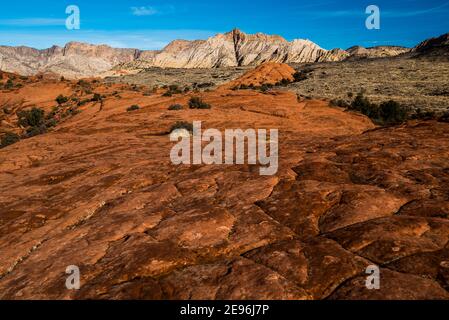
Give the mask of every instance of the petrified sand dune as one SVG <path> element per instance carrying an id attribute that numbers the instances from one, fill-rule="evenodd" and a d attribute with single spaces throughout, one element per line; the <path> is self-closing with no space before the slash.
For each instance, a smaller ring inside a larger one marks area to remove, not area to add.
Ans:
<path id="1" fill-rule="evenodd" d="M 294 77 L 293 76 L 296 70 L 286 64 L 270 62 L 267 62 L 246 73 L 240 77 L 219 87 L 222 89 L 230 89 L 242 86 L 251 86 L 258 87 L 264 84 L 269 84 L 273 85 L 283 80 L 293 81 Z"/>
<path id="2" fill-rule="evenodd" d="M 49 133 L 24 140 L 0 150 L 0 253 L 0 298 L 23 299 L 109 299 L 360 299 L 383 298 L 410 299 L 449 299 L 449 221 L 448 192 L 449 124 L 433 122 L 412 123 L 398 127 L 378 129 L 366 117 L 328 106 L 327 102 L 311 100 L 299 103 L 294 93 L 272 91 L 266 94 L 248 90 L 218 90 L 199 94 L 213 109 L 168 111 L 168 106 L 175 103 L 186 105 L 192 94 L 164 97 L 159 94 L 148 96 L 124 86 L 95 83 L 92 90 L 106 96 L 103 105 L 92 102 L 80 107 L 81 112 L 66 120 Z M 201 120 L 204 128 L 279 128 L 280 167 L 276 176 L 261 176 L 255 165 L 172 165 L 169 156 L 172 145 L 166 133 L 175 122 Z M 27 104 L 45 101 L 56 90 L 47 83 L 30 83 L 8 95 L 21 97 L 34 88 Z M 379 291 L 363 288 L 366 267 L 373 264 L 382 265 L 382 285 Z M 70 265 L 80 266 L 81 290 L 72 292 L 65 288 L 66 268 Z M 77 90 L 71 82 L 57 83 L 66 90 Z M 132 112 L 125 111 L 132 104 L 139 104 L 142 109 Z"/>

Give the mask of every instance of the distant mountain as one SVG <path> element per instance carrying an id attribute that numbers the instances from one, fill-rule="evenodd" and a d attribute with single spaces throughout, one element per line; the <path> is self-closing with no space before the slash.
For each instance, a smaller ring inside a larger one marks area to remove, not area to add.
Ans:
<path id="1" fill-rule="evenodd" d="M 63 47 L 54 46 L 48 49 L 40 50 L 27 47 L 14 47 L 0 46 L 0 70 L 26 75 L 32 75 L 40 73 L 49 73 L 63 76 L 69 78 L 78 78 L 131 73 L 150 67 L 173 68 L 208 68 L 258 65 L 264 62 L 305 63 L 339 61 L 351 58 L 371 58 L 395 56 L 411 51 L 407 48 L 391 46 L 382 46 L 370 48 L 352 47 L 345 51 L 340 49 L 326 50 L 309 40 L 296 39 L 290 42 L 279 36 L 259 33 L 251 35 L 236 29 L 230 32 L 217 35 L 206 40 L 197 40 L 193 41 L 177 40 L 172 42 L 163 49 L 158 51 L 143 51 L 136 49 L 117 49 L 104 45 L 95 45 L 75 42 L 71 42 Z M 447 35 L 438 38 L 427 40 L 414 49 L 418 53 L 439 50 L 447 45 Z"/>
<path id="2" fill-rule="evenodd" d="M 343 50 L 328 51 L 321 48 L 314 43 L 308 40 L 295 40 L 290 42 L 279 36 L 266 35 L 261 33 L 250 35 L 244 33 L 238 30 L 234 30 L 224 34 L 219 34 L 206 40 L 192 41 L 185 41 L 181 40 L 175 41 L 170 44 L 159 53 L 155 55 L 153 60 L 149 61 L 153 66 L 164 67 L 199 68 L 206 68 L 236 66 L 258 65 L 264 62 L 270 61 L 275 62 L 305 62 L 334 61 L 343 59 L 347 55 Z"/>
<path id="3" fill-rule="evenodd" d="M 27 47 L 12 47 L 0 46 L 0 70 L 26 75 L 32 75 L 40 73 L 50 73 L 72 78 L 86 77 L 95 76 L 110 69 L 118 64 L 133 61 L 139 57 L 141 51 L 134 49 L 115 49 L 105 45 L 94 45 L 75 42 L 71 42 L 63 47 L 54 46 L 51 48 L 43 50 L 39 50 Z"/>
<path id="4" fill-rule="evenodd" d="M 420 57 L 426 56 L 427 57 L 442 58 L 449 59 L 449 32 L 438 37 L 429 39 L 422 42 L 412 50 L 412 53 L 417 56 Z"/>
<path id="5" fill-rule="evenodd" d="M 350 55 L 350 59 L 371 58 L 391 57 L 410 52 L 411 49 L 403 47 L 397 46 L 378 46 L 366 48 L 359 46 L 354 46 L 346 50 Z"/>

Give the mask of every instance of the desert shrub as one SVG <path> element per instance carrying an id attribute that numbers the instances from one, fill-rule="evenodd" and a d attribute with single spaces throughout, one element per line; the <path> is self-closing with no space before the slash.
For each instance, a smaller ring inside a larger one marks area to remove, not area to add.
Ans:
<path id="1" fill-rule="evenodd" d="M 211 109 L 211 106 L 208 104 L 204 102 L 198 97 L 192 97 L 189 102 L 189 108 L 192 109 Z"/>
<path id="2" fill-rule="evenodd" d="M 52 118 L 51 119 L 50 117 L 46 123 L 46 127 L 49 128 L 55 127 L 58 123 L 56 119 Z"/>
<path id="3" fill-rule="evenodd" d="M 183 129 L 184 129 L 190 132 L 193 132 L 193 126 L 191 123 L 184 121 L 179 121 L 172 125 L 172 126 L 170 130 L 170 133 L 176 130 Z"/>
<path id="4" fill-rule="evenodd" d="M 269 90 L 269 86 L 266 84 L 262 84 L 262 86 L 260 86 L 260 91 L 264 93 L 268 91 Z"/>
<path id="5" fill-rule="evenodd" d="M 166 97 L 170 97 L 174 94 L 179 94 L 183 92 L 179 87 L 178 85 L 171 85 L 166 87 L 168 90 L 162 95 Z"/>
<path id="6" fill-rule="evenodd" d="M 378 120 L 379 118 L 379 109 L 377 105 L 373 104 L 369 101 L 369 99 L 364 96 L 363 92 L 359 92 L 352 102 L 349 108 L 351 110 L 358 111 L 365 115 L 374 120 Z"/>
<path id="7" fill-rule="evenodd" d="M 288 79 L 284 79 L 286 78 L 282 79 L 275 84 L 277 86 L 286 86 L 292 82 Z"/>
<path id="8" fill-rule="evenodd" d="M 62 113 L 61 118 L 65 118 L 73 116 L 79 114 L 81 111 L 75 108 L 71 108 L 73 107 L 69 108 Z"/>
<path id="9" fill-rule="evenodd" d="M 415 111 L 415 112 L 411 117 L 412 119 L 427 120 L 432 120 L 437 118 L 436 114 L 432 111 L 422 111 L 422 109 L 421 108 L 417 108 Z"/>
<path id="10" fill-rule="evenodd" d="M 168 110 L 173 111 L 182 110 L 183 108 L 183 106 L 179 104 L 174 104 L 170 106 L 169 106 Z"/>
<path id="11" fill-rule="evenodd" d="M 307 73 L 303 72 L 295 72 L 293 75 L 294 78 L 294 82 L 300 82 L 308 79 Z"/>
<path id="12" fill-rule="evenodd" d="M 35 126 L 27 128 L 26 133 L 26 137 L 28 138 L 33 137 L 38 135 L 43 134 L 47 132 L 47 128 L 45 124 L 43 124 L 39 126 Z"/>
<path id="13" fill-rule="evenodd" d="M 445 112 L 439 117 L 438 121 L 443 122 L 449 123 L 449 110 Z"/>
<path id="14" fill-rule="evenodd" d="M 68 102 L 69 98 L 61 94 L 61 95 L 58 96 L 55 100 L 59 105 L 63 104 L 67 102 Z"/>
<path id="15" fill-rule="evenodd" d="M 14 88 L 14 84 L 12 80 L 10 79 L 8 79 L 4 86 L 4 89 L 9 90 Z"/>
<path id="16" fill-rule="evenodd" d="M 0 148 L 4 148 L 5 147 L 13 144 L 19 141 L 20 141 L 20 136 L 14 133 L 8 132 L 2 136 L 0 140 Z"/>
<path id="17" fill-rule="evenodd" d="M 54 108 L 50 114 L 45 118 L 45 112 L 39 108 L 34 107 L 30 110 L 24 110 L 17 113 L 19 125 L 26 128 L 25 138 L 27 138 L 42 134 L 47 132 L 47 128 L 54 127 L 57 123 L 54 117 L 57 111 L 57 108 Z"/>
<path id="18" fill-rule="evenodd" d="M 134 105 L 130 106 L 128 109 L 127 107 L 127 112 L 130 112 L 135 111 L 140 109 L 141 108 L 137 105 Z"/>
<path id="19" fill-rule="evenodd" d="M 100 94 L 96 93 L 94 93 L 94 95 L 92 99 L 90 100 L 93 102 L 97 102 L 102 100 L 102 96 Z"/>
<path id="20" fill-rule="evenodd" d="M 350 106 L 348 102 L 342 99 L 333 99 L 335 100 L 331 100 L 330 103 L 333 107 L 334 106 L 345 108 L 349 108 Z"/>
<path id="21" fill-rule="evenodd" d="M 88 99 L 82 99 L 84 100 L 80 100 L 77 104 L 77 106 L 82 106 L 90 102 L 92 100 Z"/>
<path id="22" fill-rule="evenodd" d="M 17 114 L 19 121 L 18 119 L 18 124 L 23 127 L 36 127 L 41 126 L 44 122 L 44 117 L 45 113 L 42 109 L 34 107 L 30 110 L 26 110 L 20 111 Z"/>
<path id="23" fill-rule="evenodd" d="M 407 120 L 408 116 L 408 112 L 406 108 L 397 102 L 392 100 L 383 102 L 379 105 L 370 102 L 368 98 L 364 96 L 363 92 L 360 92 L 354 99 L 351 104 L 349 108 L 351 110 L 358 111 L 362 113 L 370 118 L 375 122 L 381 125 L 391 125 L 398 124 L 402 123 Z"/>
<path id="24" fill-rule="evenodd" d="M 184 93 L 189 93 L 187 92 L 191 91 L 191 88 L 187 86 L 184 88 Z"/>
<path id="25" fill-rule="evenodd" d="M 206 83 L 201 83 L 196 85 L 197 88 L 209 88 L 215 86 L 215 83 L 211 82 L 204 82 Z"/>
<path id="26" fill-rule="evenodd" d="M 175 85 L 171 85 L 167 88 L 171 91 L 174 92 L 180 92 L 179 86 L 174 84 Z"/>
<path id="27" fill-rule="evenodd" d="M 379 111 L 379 116 L 382 121 L 386 124 L 396 124 L 403 123 L 407 118 L 407 110 L 401 105 L 398 102 L 391 100 L 390 101 L 384 102 L 380 104 Z"/>

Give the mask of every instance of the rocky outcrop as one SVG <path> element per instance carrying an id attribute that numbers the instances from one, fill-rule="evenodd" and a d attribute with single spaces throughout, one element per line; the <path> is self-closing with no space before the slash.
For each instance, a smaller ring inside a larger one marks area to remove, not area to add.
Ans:
<path id="1" fill-rule="evenodd" d="M 429 39 L 424 41 L 417 46 L 412 50 L 412 54 L 421 57 L 431 57 L 438 58 L 449 59 L 449 32 L 438 37 Z"/>
<path id="2" fill-rule="evenodd" d="M 397 56 L 403 54 L 410 52 L 411 49 L 403 47 L 397 46 L 379 46 L 367 48 L 359 46 L 354 46 L 346 50 L 349 54 L 351 59 L 374 58 L 381 58 Z"/>
<path id="3" fill-rule="evenodd" d="M 294 80 L 294 75 L 296 71 L 290 66 L 286 64 L 271 62 L 266 62 L 257 67 L 253 70 L 248 71 L 243 75 L 234 80 L 224 84 L 225 85 L 220 86 L 220 89 L 226 89 L 241 88 L 242 86 L 251 87 L 259 87 L 263 85 L 274 85 L 284 80 L 286 80 L 290 82 Z"/>

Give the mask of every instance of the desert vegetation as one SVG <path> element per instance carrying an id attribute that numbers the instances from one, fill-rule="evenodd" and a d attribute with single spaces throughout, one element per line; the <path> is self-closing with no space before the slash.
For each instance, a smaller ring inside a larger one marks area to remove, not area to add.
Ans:
<path id="1" fill-rule="evenodd" d="M 168 110 L 172 111 L 176 111 L 184 109 L 183 108 L 183 106 L 179 104 L 172 104 L 174 105 L 170 105 L 168 109 Z"/>
<path id="2" fill-rule="evenodd" d="M 193 127 L 192 123 L 191 123 L 184 121 L 177 121 L 176 123 L 172 125 L 169 131 L 170 133 L 176 130 L 184 129 L 190 132 L 193 132 Z"/>
<path id="3" fill-rule="evenodd" d="M 127 112 L 131 112 L 136 111 L 140 109 L 140 106 L 136 105 L 133 105 L 127 108 Z"/>
<path id="4" fill-rule="evenodd" d="M 6 132 L 0 139 L 0 149 L 8 146 L 20 141 L 20 136 L 14 133 L 10 132 Z"/>
<path id="5" fill-rule="evenodd" d="M 204 102 L 201 98 L 197 97 L 192 97 L 189 101 L 189 108 L 192 109 L 211 109 L 211 105 Z"/>

